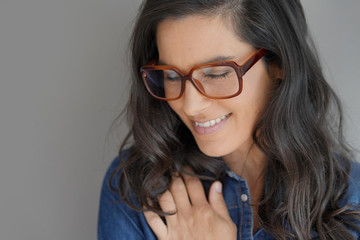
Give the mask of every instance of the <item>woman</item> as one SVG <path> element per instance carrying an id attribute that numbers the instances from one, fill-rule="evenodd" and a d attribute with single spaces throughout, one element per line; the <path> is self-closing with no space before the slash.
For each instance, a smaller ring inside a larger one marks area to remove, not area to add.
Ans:
<path id="1" fill-rule="evenodd" d="M 101 199 L 99 219 L 99 239 L 313 239 L 358 239 L 360 230 L 359 204 L 360 200 L 360 166 L 351 160 L 350 153 L 342 135 L 342 114 L 340 102 L 324 78 L 309 35 L 302 7 L 298 0 L 148 0 L 143 3 L 132 37 L 132 52 L 133 80 L 127 113 L 132 127 L 120 150 L 120 157 L 114 161 L 105 178 Z"/>

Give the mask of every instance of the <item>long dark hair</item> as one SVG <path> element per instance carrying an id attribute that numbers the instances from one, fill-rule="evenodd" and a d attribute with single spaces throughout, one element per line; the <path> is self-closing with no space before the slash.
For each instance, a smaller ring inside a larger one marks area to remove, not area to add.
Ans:
<path id="1" fill-rule="evenodd" d="M 265 178 L 263 199 L 259 204 L 258 213 L 262 227 L 277 239 L 310 239 L 312 230 L 316 232 L 320 239 L 354 239 L 347 229 L 360 230 L 354 223 L 355 219 L 360 220 L 359 213 L 350 206 L 340 207 L 339 202 L 347 190 L 351 156 L 342 132 L 342 108 L 339 100 L 324 78 L 317 55 L 310 38 L 303 10 L 299 0 L 147 0 L 142 4 L 131 40 L 132 66 L 132 86 L 126 112 L 131 128 L 120 149 L 120 167 L 114 171 L 110 183 L 116 174 L 121 174 L 118 191 L 129 206 L 141 211 L 144 207 L 153 211 L 164 214 L 157 204 L 157 197 L 169 187 L 172 174 L 184 171 L 182 166 L 189 165 L 202 179 L 213 180 L 222 178 L 226 167 L 222 160 L 205 156 L 198 148 L 192 135 L 166 102 L 156 100 L 148 94 L 139 74 L 139 68 L 158 56 L 156 41 L 156 28 L 161 21 L 168 18 L 180 18 L 193 14 L 212 15 L 217 14 L 231 21 L 234 31 L 244 40 L 255 48 L 263 48 L 269 51 L 265 60 L 267 64 L 276 63 L 283 70 L 283 77 L 277 81 L 275 93 L 258 122 L 253 132 L 254 143 L 265 153 L 269 160 L 264 174 Z M 123 157 L 124 148 L 130 148 Z M 154 203 L 149 205 L 148 198 Z"/>

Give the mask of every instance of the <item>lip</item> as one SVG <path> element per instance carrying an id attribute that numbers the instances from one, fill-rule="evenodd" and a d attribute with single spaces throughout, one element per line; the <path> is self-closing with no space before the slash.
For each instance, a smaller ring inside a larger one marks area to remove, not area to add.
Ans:
<path id="1" fill-rule="evenodd" d="M 202 127 L 196 126 L 196 125 L 195 121 L 192 121 L 192 125 L 197 134 L 201 135 L 205 135 L 213 133 L 217 131 L 223 127 L 223 126 L 228 120 L 232 114 L 230 113 L 231 114 L 227 114 L 226 118 L 222 120 L 222 121 L 218 123 L 213 126 L 207 127 Z"/>

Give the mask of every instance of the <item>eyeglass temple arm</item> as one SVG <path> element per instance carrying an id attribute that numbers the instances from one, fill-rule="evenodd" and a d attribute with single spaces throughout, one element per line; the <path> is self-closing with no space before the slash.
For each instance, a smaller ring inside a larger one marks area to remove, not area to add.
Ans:
<path id="1" fill-rule="evenodd" d="M 262 49 L 262 48 L 258 50 L 246 63 L 246 64 L 241 67 L 242 74 L 244 74 L 259 60 L 268 53 L 268 50 Z"/>
<path id="2" fill-rule="evenodd" d="M 148 64 L 145 65 L 155 65 L 157 61 L 156 59 L 152 59 Z"/>

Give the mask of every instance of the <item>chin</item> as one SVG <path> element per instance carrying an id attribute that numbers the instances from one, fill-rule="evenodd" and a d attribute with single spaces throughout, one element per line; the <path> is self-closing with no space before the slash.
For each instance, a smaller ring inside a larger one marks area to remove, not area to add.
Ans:
<path id="1" fill-rule="evenodd" d="M 203 146 L 205 145 L 199 145 L 198 143 L 198 146 L 201 152 L 210 157 L 221 157 L 228 154 L 228 152 L 224 148 L 223 146 L 219 146 L 215 147 L 210 145 Z"/>

